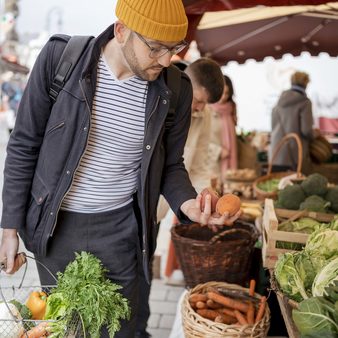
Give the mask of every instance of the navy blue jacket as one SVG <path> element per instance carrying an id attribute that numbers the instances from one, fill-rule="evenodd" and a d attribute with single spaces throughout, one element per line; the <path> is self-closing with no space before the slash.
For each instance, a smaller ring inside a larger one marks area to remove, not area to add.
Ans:
<path id="1" fill-rule="evenodd" d="M 57 217 L 63 198 L 71 186 L 73 177 L 86 147 L 90 126 L 91 110 L 96 87 L 97 65 L 102 47 L 113 37 L 113 25 L 91 41 L 53 106 L 48 94 L 55 70 L 63 49 L 69 37 L 65 36 L 50 39 L 39 55 L 30 76 L 19 107 L 16 123 L 8 144 L 4 175 L 2 228 L 16 228 L 29 251 L 45 256 L 48 243 L 52 238 L 57 222 Z M 147 99 L 144 144 L 140 175 L 138 184 L 137 199 L 140 212 L 139 220 L 142 236 L 140 240 L 143 253 L 143 261 L 146 268 L 155 249 L 157 232 L 156 211 L 159 195 L 163 194 L 173 210 L 184 223 L 189 221 L 179 210 L 183 202 L 196 196 L 183 163 L 183 151 L 190 124 L 192 91 L 190 79 L 182 72 L 181 88 L 173 123 L 169 130 L 165 130 L 165 121 L 172 93 L 166 85 L 163 72 L 156 81 L 150 82 Z"/>

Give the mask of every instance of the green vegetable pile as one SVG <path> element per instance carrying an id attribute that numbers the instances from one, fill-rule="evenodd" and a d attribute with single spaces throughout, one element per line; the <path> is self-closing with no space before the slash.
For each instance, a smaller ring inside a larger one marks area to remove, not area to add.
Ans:
<path id="1" fill-rule="evenodd" d="M 273 192 L 278 190 L 278 186 L 280 179 L 277 179 L 276 178 L 268 180 L 258 183 L 257 186 L 260 190 L 262 190 L 266 192 Z"/>
<path id="2" fill-rule="evenodd" d="M 310 234 L 316 231 L 323 229 L 329 229 L 338 230 L 338 218 L 334 219 L 329 223 L 320 222 L 310 217 L 301 217 L 294 221 L 283 222 L 278 225 L 278 230 L 282 231 L 291 232 L 303 233 Z M 304 245 L 299 243 L 280 241 L 276 241 L 276 248 L 294 250 L 302 250 Z"/>
<path id="3" fill-rule="evenodd" d="M 51 333 L 50 338 L 63 338 L 68 329 L 74 321 L 74 316 L 78 315 L 90 337 L 95 338 L 100 338 L 100 331 L 102 326 L 107 326 L 110 337 L 113 337 L 115 333 L 120 329 L 120 319 L 128 319 L 130 315 L 130 311 L 127 300 L 117 291 L 122 287 L 115 284 L 105 277 L 107 270 L 103 268 L 102 263 L 93 255 L 82 251 L 80 254 L 76 253 L 76 259 L 67 266 L 64 273 L 58 273 L 57 284 L 47 299 L 47 305 L 45 319 L 52 319 L 57 321 L 51 322 Z"/>
<path id="4" fill-rule="evenodd" d="M 334 338 L 338 337 L 338 280 L 335 280 L 326 287 L 322 296 L 314 297 L 308 299 L 301 302 L 298 309 L 292 311 L 292 317 L 300 333 L 302 338 L 321 337 L 330 338 Z"/>
<path id="5" fill-rule="evenodd" d="M 338 186 L 328 188 L 328 181 L 326 177 L 317 173 L 309 175 L 309 176 L 299 184 L 288 186 L 284 189 L 278 192 L 278 199 L 275 203 L 275 206 L 279 208 L 284 208 L 294 210 L 305 210 L 317 212 L 327 213 L 329 212 L 338 213 Z"/>
<path id="6" fill-rule="evenodd" d="M 332 228 L 319 229 L 311 234 L 303 250 L 299 252 L 290 253 L 286 253 L 280 256 L 275 267 L 275 277 L 282 292 L 290 298 L 300 303 L 298 310 L 293 310 L 293 318 L 302 338 L 321 337 L 329 338 L 338 337 L 338 228 L 337 219 L 332 224 Z"/>

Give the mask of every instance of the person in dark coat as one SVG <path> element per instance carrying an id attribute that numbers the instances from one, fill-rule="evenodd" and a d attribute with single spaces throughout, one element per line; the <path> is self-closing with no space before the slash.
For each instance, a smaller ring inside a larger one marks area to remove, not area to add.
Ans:
<path id="1" fill-rule="evenodd" d="M 310 80 L 307 73 L 296 71 L 291 77 L 291 88 L 282 93 L 276 105 L 272 110 L 271 129 L 270 162 L 274 150 L 283 137 L 290 133 L 295 133 L 300 137 L 302 145 L 302 172 L 305 174 L 311 171 L 311 163 L 309 151 L 309 145 L 314 136 L 313 125 L 312 104 L 306 93 L 306 88 Z M 298 162 L 298 148 L 295 141 L 291 140 L 281 148 L 273 161 L 273 165 L 296 170 Z"/>
<path id="2" fill-rule="evenodd" d="M 183 163 L 183 151 L 191 119 L 192 86 L 188 77 L 180 72 L 181 82 L 174 117 L 168 126 L 166 120 L 173 94 L 165 81 L 171 57 L 184 49 L 188 23 L 182 0 L 118 0 L 116 8 L 117 21 L 96 38 L 92 39 L 54 103 L 49 94 L 58 63 L 69 37 L 62 35 L 53 36 L 43 48 L 34 66 L 19 107 L 15 126 L 8 144 L 4 174 L 2 226 L 3 234 L 0 249 L 0 261 L 7 263 L 6 273 L 15 273 L 14 261 L 18 250 L 18 233 L 28 250 L 54 274 L 63 270 L 75 256 L 75 252 L 87 251 L 97 256 L 108 271 L 107 278 L 122 286 L 121 292 L 129 301 L 131 308 L 131 320 L 122 322 L 122 328 L 114 337 L 121 338 L 133 338 L 135 333 L 135 316 L 138 304 L 138 262 L 142 262 L 145 277 L 149 282 L 149 263 L 156 247 L 157 226 L 156 213 L 159 195 L 163 194 L 182 223 L 193 222 L 221 225 L 232 222 L 237 218 L 212 213 L 210 195 L 206 198 L 206 207 L 201 211 L 201 196 L 196 194 Z M 51 275 L 38 265 L 39 274 L 42 285 L 54 284 Z M 109 337 L 105 328 L 100 337 Z"/>

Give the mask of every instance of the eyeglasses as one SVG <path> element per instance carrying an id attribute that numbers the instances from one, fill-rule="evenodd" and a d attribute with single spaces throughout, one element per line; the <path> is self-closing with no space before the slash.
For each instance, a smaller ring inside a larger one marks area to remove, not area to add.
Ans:
<path id="1" fill-rule="evenodd" d="M 149 56 L 151 58 L 159 58 L 169 52 L 171 55 L 175 55 L 181 52 L 188 44 L 187 42 L 183 40 L 182 42 L 170 48 L 165 46 L 157 47 L 152 47 L 146 39 L 141 35 L 136 32 L 134 32 L 141 41 L 148 47 L 150 51 Z"/>

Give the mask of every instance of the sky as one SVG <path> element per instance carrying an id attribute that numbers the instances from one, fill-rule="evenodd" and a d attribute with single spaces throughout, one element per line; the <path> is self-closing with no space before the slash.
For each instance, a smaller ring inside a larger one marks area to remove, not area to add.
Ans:
<path id="1" fill-rule="evenodd" d="M 281 91 L 288 88 L 290 75 L 295 69 L 308 72 L 311 80 L 307 92 L 313 103 L 314 116 L 338 117 L 338 58 L 332 58 L 325 54 L 315 58 L 305 54 L 296 58 L 288 55 L 279 60 L 269 58 L 262 62 L 248 61 L 243 65 L 232 62 L 223 67 L 223 72 L 229 76 L 233 81 L 239 119 L 239 128 L 245 131 L 256 129 L 266 131 L 270 129 L 270 122 L 271 110 L 278 99 Z M 96 1 L 88 0 L 19 0 L 20 14 L 17 23 L 18 34 L 31 33 L 37 33 L 47 30 L 49 35 L 59 32 L 74 35 L 97 35 L 116 20 L 114 13 L 117 0 L 100 0 Z"/>
<path id="2" fill-rule="evenodd" d="M 65 33 L 75 35 L 97 35 L 107 27 L 114 22 L 116 18 L 114 12 L 115 10 L 116 0 L 100 0 L 96 1 L 88 0 L 19 0 L 20 15 L 17 24 L 17 29 L 19 33 L 35 33 L 44 30 L 49 30 L 50 34 L 60 32 Z M 61 16 L 61 28 L 58 22 Z"/>

